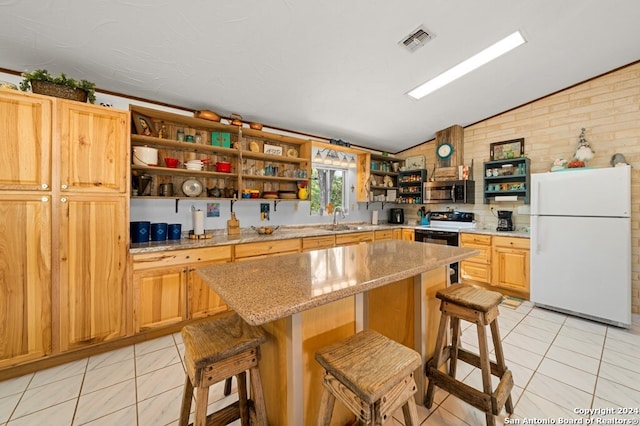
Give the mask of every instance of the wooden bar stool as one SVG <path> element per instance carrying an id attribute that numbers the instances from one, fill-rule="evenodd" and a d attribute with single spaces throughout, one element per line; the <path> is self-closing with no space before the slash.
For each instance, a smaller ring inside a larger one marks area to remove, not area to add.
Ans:
<path id="1" fill-rule="evenodd" d="M 435 386 L 439 387 L 481 410 L 485 412 L 487 425 L 495 425 L 495 417 L 505 405 L 509 415 L 514 412 L 510 393 L 513 387 L 512 372 L 506 367 L 497 320 L 502 295 L 497 292 L 485 290 L 462 284 L 454 284 L 436 293 L 436 297 L 441 299 L 441 314 L 434 356 L 427 364 L 426 372 L 429 380 L 425 400 L 425 407 L 432 408 Z M 483 392 L 455 379 L 456 363 L 458 359 L 481 369 L 483 385 Z M 479 356 L 459 347 L 460 319 L 477 324 Z M 496 358 L 496 363 L 490 361 L 486 330 L 486 325 L 490 326 Z M 491 374 L 501 378 L 495 392 L 492 391 Z M 452 342 L 447 346 L 446 332 L 451 318 Z M 438 369 L 449 360 L 450 361 L 448 375 Z"/>
<path id="2" fill-rule="evenodd" d="M 226 424 L 240 418 L 243 425 L 249 425 L 250 414 L 255 413 L 255 424 L 266 425 L 267 419 L 258 364 L 260 356 L 260 345 L 267 340 L 260 328 L 250 326 L 236 314 L 232 313 L 206 322 L 185 326 L 181 331 L 185 349 L 186 376 L 179 425 L 184 426 L 188 424 L 194 387 L 197 388 L 196 399 L 195 425 L 202 426 L 209 424 Z M 209 387 L 225 379 L 225 395 L 230 389 L 230 378 L 237 376 L 239 401 L 207 416 Z M 246 375 L 249 370 L 252 400 L 247 398 Z"/>
<path id="3" fill-rule="evenodd" d="M 316 353 L 315 358 L 325 370 L 323 381 L 323 392 L 317 425 L 329 425 L 331 419 L 336 398 L 353 412 L 362 423 L 380 425 L 390 417 L 397 408 L 402 407 L 406 425 L 418 425 L 417 411 L 413 395 L 417 390 L 413 375 L 414 370 L 421 366 L 421 359 L 418 353 L 371 330 L 367 330 L 358 333 L 343 341 L 326 347 Z"/>

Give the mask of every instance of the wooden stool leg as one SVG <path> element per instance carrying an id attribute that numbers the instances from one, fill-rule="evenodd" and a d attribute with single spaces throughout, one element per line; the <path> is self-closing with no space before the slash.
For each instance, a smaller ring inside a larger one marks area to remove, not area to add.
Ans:
<path id="1" fill-rule="evenodd" d="M 458 350 L 460 343 L 460 319 L 456 317 L 451 318 L 452 326 L 452 339 L 449 364 L 449 375 L 454 379 L 456 375 L 456 370 L 458 355 Z"/>
<path id="2" fill-rule="evenodd" d="M 251 389 L 252 389 L 252 397 L 256 414 L 256 421 L 257 425 L 262 426 L 267 426 L 268 423 L 266 410 L 261 379 L 259 368 L 256 366 L 249 369 Z"/>
<path id="3" fill-rule="evenodd" d="M 197 426 L 207 426 L 207 415 L 209 386 L 198 386 L 196 393 L 196 414 L 194 425 Z"/>
<path id="4" fill-rule="evenodd" d="M 481 368 L 483 387 L 483 392 L 487 395 L 492 395 L 491 371 L 485 326 L 481 323 L 477 323 L 477 329 L 479 348 L 480 368 Z M 495 419 L 490 408 L 486 413 L 487 426 L 495 426 Z"/>
<path id="5" fill-rule="evenodd" d="M 225 380 L 224 392 L 223 390 L 223 392 L 224 396 L 228 396 L 231 394 L 232 386 L 232 377 L 230 377 Z"/>
<path id="6" fill-rule="evenodd" d="M 445 346 L 445 335 L 449 320 L 449 316 L 443 313 L 440 320 L 436 342 L 434 357 L 427 365 L 427 377 L 429 377 L 429 370 L 432 368 L 438 369 L 442 362 L 443 350 Z M 424 401 L 425 408 L 431 408 L 433 402 L 435 387 L 433 380 L 429 380 L 426 395 Z"/>
<path id="7" fill-rule="evenodd" d="M 329 426 L 331 422 L 332 415 L 335 403 L 335 397 L 327 388 L 323 386 L 323 390 L 319 412 L 317 422 L 317 426 Z"/>
<path id="8" fill-rule="evenodd" d="M 402 407 L 405 425 L 406 426 L 418 426 L 419 424 L 417 410 L 413 395 L 412 395 Z"/>
<path id="9" fill-rule="evenodd" d="M 187 426 L 189 423 L 189 418 L 192 400 L 193 394 L 193 386 L 188 375 L 186 375 L 186 378 L 183 393 L 179 423 L 179 426 Z"/>
<path id="10" fill-rule="evenodd" d="M 500 376 L 498 377 L 502 378 L 506 370 L 506 365 L 498 324 L 496 317 L 490 324 L 491 328 L 491 332 L 496 356 L 496 363 L 498 367 Z M 505 404 L 505 408 L 508 414 L 513 414 L 513 405 L 511 396 L 510 392 Z"/>
<path id="11" fill-rule="evenodd" d="M 247 400 L 246 374 L 247 373 L 243 371 L 237 375 L 238 393 L 239 404 L 241 423 L 244 426 L 250 424 L 249 419 L 249 408 Z"/>

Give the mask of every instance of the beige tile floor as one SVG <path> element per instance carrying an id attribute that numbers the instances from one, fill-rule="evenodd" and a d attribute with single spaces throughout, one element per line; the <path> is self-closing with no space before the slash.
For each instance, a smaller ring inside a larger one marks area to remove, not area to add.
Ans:
<path id="1" fill-rule="evenodd" d="M 516 309 L 502 308 L 499 321 L 507 364 L 513 370 L 515 386 L 512 395 L 516 411 L 507 422 L 504 410 L 497 424 L 528 424 L 549 419 L 560 425 L 560 419 L 586 422 L 593 418 L 593 424 L 614 424 L 606 422 L 626 419 L 637 425 L 640 420 L 640 411 L 632 414 L 617 413 L 617 410 L 640 410 L 640 317 L 635 315 L 632 329 L 625 330 L 537 308 L 526 302 Z M 31 425 L 175 425 L 179 414 L 184 372 L 182 361 L 183 344 L 178 333 L 9 380 L 0 383 L 0 426 Z M 419 406 L 421 425 L 484 425 L 484 415 L 469 405 L 442 391 L 438 391 L 431 411 Z M 459 363 L 458 378 L 475 387 L 481 387 L 481 377 L 478 370 Z M 211 411 L 236 399 L 235 394 L 223 398 L 222 383 L 211 388 Z M 475 327 L 466 327 L 463 332 L 463 347 L 477 347 Z M 587 414 L 588 409 L 613 409 L 617 414 Z M 400 410 L 387 425 L 400 425 L 402 417 Z"/>

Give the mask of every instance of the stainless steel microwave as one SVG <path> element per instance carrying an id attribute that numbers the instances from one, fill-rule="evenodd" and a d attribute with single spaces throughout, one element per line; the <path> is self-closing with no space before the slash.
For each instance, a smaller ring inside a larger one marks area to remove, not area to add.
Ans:
<path id="1" fill-rule="evenodd" d="M 471 204 L 475 203 L 475 183 L 471 180 L 458 180 L 456 181 L 429 181 L 423 183 L 423 203 L 458 203 Z"/>

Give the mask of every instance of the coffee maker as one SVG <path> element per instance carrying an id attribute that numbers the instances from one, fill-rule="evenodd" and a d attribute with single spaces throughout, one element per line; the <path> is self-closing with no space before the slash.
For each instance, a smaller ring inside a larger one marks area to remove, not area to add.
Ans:
<path id="1" fill-rule="evenodd" d="M 498 220 L 497 231 L 511 231 L 515 230 L 513 223 L 512 216 L 513 211 L 509 211 L 497 210 Z"/>
<path id="2" fill-rule="evenodd" d="M 388 223 L 393 224 L 403 224 L 404 222 L 404 210 L 401 208 L 391 208 L 389 211 L 389 216 Z"/>

